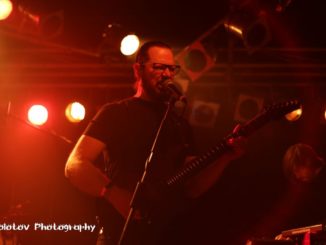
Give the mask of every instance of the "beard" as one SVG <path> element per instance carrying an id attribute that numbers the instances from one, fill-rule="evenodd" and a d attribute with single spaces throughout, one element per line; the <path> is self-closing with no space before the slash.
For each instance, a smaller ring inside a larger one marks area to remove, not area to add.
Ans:
<path id="1" fill-rule="evenodd" d="M 169 100 L 169 96 L 161 89 L 160 88 L 160 83 L 163 83 L 163 81 L 160 81 L 153 85 L 145 78 L 143 78 L 142 81 L 142 86 L 144 90 L 149 97 L 155 101 L 157 101 L 164 102 Z"/>

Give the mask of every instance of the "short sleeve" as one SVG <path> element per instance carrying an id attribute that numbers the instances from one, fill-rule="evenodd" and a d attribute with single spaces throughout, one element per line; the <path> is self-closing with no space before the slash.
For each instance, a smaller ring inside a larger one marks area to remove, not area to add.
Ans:
<path id="1" fill-rule="evenodd" d="M 117 127 L 121 127 L 124 121 L 122 117 L 121 109 L 122 105 L 114 103 L 116 104 L 107 104 L 101 108 L 91 121 L 87 127 L 84 132 L 85 135 L 90 136 L 99 140 L 107 144 L 118 136 L 117 133 Z"/>

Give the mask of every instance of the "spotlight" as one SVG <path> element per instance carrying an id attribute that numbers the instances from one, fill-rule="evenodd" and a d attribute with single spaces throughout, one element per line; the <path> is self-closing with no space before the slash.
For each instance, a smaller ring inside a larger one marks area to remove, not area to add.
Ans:
<path id="1" fill-rule="evenodd" d="M 129 56 L 133 54 L 138 50 L 139 44 L 139 38 L 134 34 L 130 34 L 122 25 L 118 24 L 109 24 L 105 29 L 102 35 L 102 40 L 98 47 L 98 51 L 101 55 L 104 61 L 110 62 L 121 59 L 122 55 Z"/>
<path id="2" fill-rule="evenodd" d="M 262 98 L 243 94 L 240 94 L 237 102 L 234 117 L 235 120 L 239 122 L 245 122 L 251 119 L 256 115 L 262 110 L 264 101 Z"/>
<path id="3" fill-rule="evenodd" d="M 270 32 L 269 27 L 267 23 L 266 17 L 266 13 L 262 12 L 256 16 L 252 14 L 248 13 L 235 13 L 228 17 L 224 22 L 224 26 L 229 32 L 234 34 L 239 37 L 243 40 L 244 45 L 248 50 L 251 53 L 266 45 L 270 39 Z"/>
<path id="4" fill-rule="evenodd" d="M 219 110 L 220 106 L 220 104 L 198 100 L 197 100 L 193 102 L 192 110 L 189 122 L 194 126 L 197 126 L 210 128 L 214 127 Z"/>
<path id="5" fill-rule="evenodd" d="M 212 57 L 208 54 L 203 46 L 200 41 L 197 41 L 187 47 L 176 56 L 176 59 L 180 64 L 184 71 L 192 81 L 196 80 L 205 72 L 215 65 L 215 63 Z"/>
<path id="6" fill-rule="evenodd" d="M 176 59 L 181 66 L 184 73 L 193 81 L 197 80 L 201 76 L 210 69 L 215 66 L 215 64 L 218 58 L 216 47 L 216 42 L 220 27 L 223 27 L 223 21 L 219 21 L 213 26 L 194 41 L 189 45 L 187 46 L 176 55 Z"/>
<path id="7" fill-rule="evenodd" d="M 0 21 L 3 20 L 7 19 L 10 15 L 11 14 L 13 9 L 13 5 L 11 1 L 9 0 L 0 0 Z"/>
<path id="8" fill-rule="evenodd" d="M 72 102 L 74 103 L 70 103 L 66 108 L 65 113 L 66 117 L 69 121 L 73 123 L 77 123 L 81 121 L 85 118 L 85 108 L 81 103 L 77 102 Z"/>
<path id="9" fill-rule="evenodd" d="M 28 111 L 28 119 L 31 124 L 39 126 L 42 125 L 46 123 L 48 118 L 48 111 L 45 106 L 41 105 L 33 105 Z"/>
<path id="10" fill-rule="evenodd" d="M 122 39 L 120 47 L 120 50 L 123 55 L 128 56 L 135 54 L 135 53 L 138 49 L 140 44 L 139 38 L 135 35 L 133 34 L 129 34 Z"/>

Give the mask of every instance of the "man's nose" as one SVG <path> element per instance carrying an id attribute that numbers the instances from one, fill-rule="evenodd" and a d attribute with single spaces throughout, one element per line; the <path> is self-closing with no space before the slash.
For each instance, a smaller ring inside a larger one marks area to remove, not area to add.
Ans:
<path id="1" fill-rule="evenodd" d="M 169 67 L 166 67 L 163 71 L 162 75 L 165 77 L 170 78 L 174 77 L 173 76 L 172 72 L 170 71 Z"/>

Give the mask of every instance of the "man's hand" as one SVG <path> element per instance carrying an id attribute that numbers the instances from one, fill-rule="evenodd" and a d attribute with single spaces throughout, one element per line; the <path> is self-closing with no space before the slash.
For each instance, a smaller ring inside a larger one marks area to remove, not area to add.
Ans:
<path id="1" fill-rule="evenodd" d="M 107 201 L 111 203 L 111 204 L 119 213 L 122 216 L 126 219 L 128 216 L 130 209 L 130 204 L 132 197 L 132 193 L 127 190 L 126 190 L 115 185 L 113 185 L 105 192 L 104 197 Z M 141 219 L 140 211 L 136 210 L 135 209 L 134 218 L 135 219 Z"/>
<path id="2" fill-rule="evenodd" d="M 231 151 L 227 153 L 226 152 L 226 156 L 230 159 L 228 160 L 234 160 L 240 157 L 245 153 L 247 144 L 247 138 L 240 136 L 239 137 L 231 138 L 227 140 L 227 144 L 231 147 Z M 235 133 L 239 130 L 241 126 L 239 124 L 234 128 L 233 133 Z"/>

